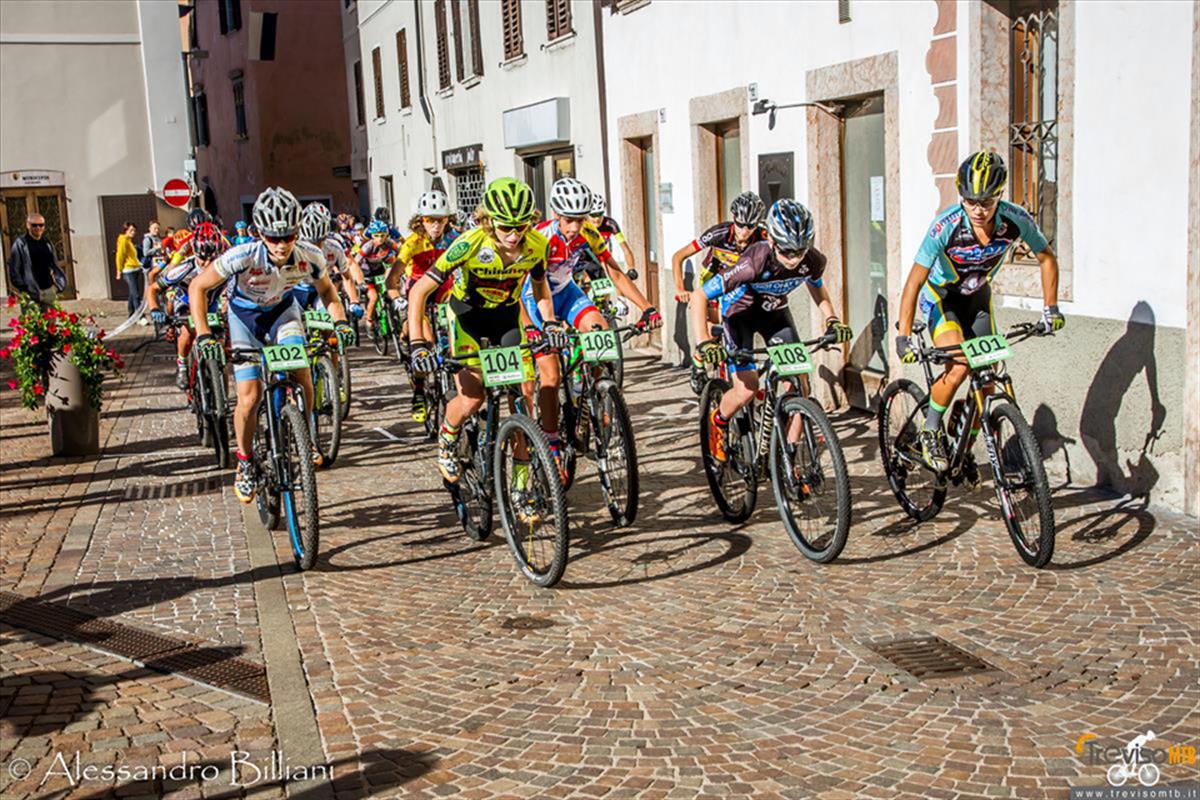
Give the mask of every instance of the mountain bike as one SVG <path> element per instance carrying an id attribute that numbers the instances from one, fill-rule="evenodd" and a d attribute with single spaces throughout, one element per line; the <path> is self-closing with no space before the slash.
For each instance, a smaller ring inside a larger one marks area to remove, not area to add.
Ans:
<path id="1" fill-rule="evenodd" d="M 387 296 L 386 275 L 377 275 L 369 279 L 376 288 L 378 299 L 373 320 L 368 331 L 369 337 L 376 352 L 381 356 L 387 355 L 390 344 L 397 358 L 403 362 L 407 360 L 405 349 L 402 345 L 401 338 L 402 323 Z M 365 284 L 359 287 L 364 296 L 368 290 Z"/>
<path id="2" fill-rule="evenodd" d="M 256 501 L 260 517 L 265 527 L 274 530 L 285 524 L 295 560 L 301 570 L 311 569 L 317 557 L 319 538 L 318 502 L 312 444 L 303 388 L 289 376 L 290 371 L 310 367 L 305 345 L 268 345 L 260 349 L 234 349 L 229 356 L 231 364 L 258 363 L 262 365 L 265 390 L 259 406 L 257 425 L 252 449 L 257 475 Z"/>
<path id="3" fill-rule="evenodd" d="M 849 478 L 838 438 L 823 408 L 807 396 L 807 381 L 800 378 L 815 371 L 810 348 L 821 350 L 836 344 L 836 336 L 829 334 L 806 342 L 783 343 L 773 339 L 767 347 L 727 353 L 728 360 L 740 365 L 756 365 L 755 355 L 767 355 L 766 361 L 756 366 L 762 387 L 754 400 L 730 419 L 723 440 L 725 459 L 720 461 L 710 449 L 710 416 L 732 384 L 727 377 L 728 361 L 722 363 L 721 376 L 707 380 L 700 399 L 700 437 L 705 474 L 721 514 L 731 522 L 740 523 L 749 518 L 756 504 L 758 484 L 770 477 L 780 517 L 793 544 L 809 559 L 824 564 L 838 557 L 847 540 L 851 516 Z"/>
<path id="4" fill-rule="evenodd" d="M 1027 564 L 1040 568 L 1049 563 L 1054 549 L 1055 525 L 1048 484 L 1038 441 L 1016 402 L 1012 379 L 1002 363 L 1011 356 L 1010 345 L 1044 333 L 1038 324 L 1024 323 L 1011 328 L 1007 333 L 974 338 L 957 345 L 943 348 L 926 346 L 924 339 L 925 324 L 919 323 L 913 326 L 914 345 L 925 375 L 927 390 L 923 392 L 912 380 L 900 379 L 889 384 L 881 397 L 878 412 L 880 455 L 889 484 L 903 510 L 919 523 L 934 518 L 943 507 L 949 484 L 978 486 L 980 482 L 979 470 L 971 450 L 977 433 L 982 430 L 1002 516 L 1016 550 Z M 966 400 L 955 399 L 947 413 L 948 469 L 938 474 L 925 464 L 918 438 L 928 412 L 928 391 L 934 383 L 932 365 L 965 362 L 970 369 L 970 386 Z"/>
<path id="5" fill-rule="evenodd" d="M 628 303 L 619 296 L 615 284 L 607 275 L 606 269 L 588 251 L 585 258 L 575 272 L 576 281 L 587 294 L 607 322 L 609 329 L 616 330 L 629 313 Z M 618 340 L 617 345 L 619 358 L 611 362 L 612 378 L 619 388 L 623 388 L 624 372 L 623 341 Z M 636 280 L 638 276 L 637 269 L 629 269 L 625 273 L 630 280 Z"/>
<path id="6" fill-rule="evenodd" d="M 337 362 L 339 373 L 339 386 L 342 400 L 341 407 L 341 412 L 343 420 L 348 416 L 352 397 L 352 383 L 348 348 L 340 347 Z M 337 284 L 339 293 L 339 297 L 344 309 L 349 312 L 351 304 L 345 288 L 345 281 L 351 278 L 343 277 Z M 357 346 L 360 341 L 360 322 L 358 317 L 351 313 L 347 313 L 347 317 L 354 331 L 353 345 Z"/>
<path id="7" fill-rule="evenodd" d="M 199 359 L 194 349 L 189 353 L 187 366 L 188 386 L 186 393 L 189 411 L 195 416 L 198 437 L 202 447 L 212 448 L 217 467 L 227 469 L 231 465 L 230 434 L 228 420 L 228 394 L 226 376 L 223 362 Z M 165 327 L 168 340 L 174 341 L 179 328 L 186 326 L 194 328 L 190 315 L 168 315 Z M 226 327 L 223 316 L 216 312 L 209 312 L 206 317 L 214 338 L 225 338 Z"/>
<path id="8" fill-rule="evenodd" d="M 344 360 L 345 353 L 338 338 L 334 333 L 335 327 L 332 317 L 328 312 L 312 310 L 304 312 L 304 321 L 308 336 L 308 355 L 311 365 L 314 394 L 314 407 L 310 416 L 311 423 L 310 434 L 312 440 L 322 457 L 320 467 L 327 468 L 333 464 L 339 452 L 344 414 L 342 410 L 343 394 L 341 386 L 341 373 L 334 361 L 334 356 Z"/>
<path id="9" fill-rule="evenodd" d="M 487 398 L 484 413 L 473 415 L 464 422 L 458 441 L 459 481 L 447 485 L 467 535 L 480 542 L 491 533 L 493 503 L 498 497 L 501 522 L 511 551 L 521 573 L 538 587 L 550 587 L 560 579 L 566 567 L 568 552 L 568 519 L 563 487 L 547 440 L 539 424 L 526 413 L 520 391 L 521 382 L 532 378 L 533 368 L 526 353 L 536 352 L 538 347 L 526 343 L 493 348 L 484 340 L 478 355 Z M 440 367 L 452 372 L 468 368 L 463 361 L 442 355 Z M 501 419 L 501 408 L 506 404 L 515 412 Z"/>
<path id="10" fill-rule="evenodd" d="M 448 371 L 438 370 L 426 376 L 423 391 L 426 403 L 426 417 L 424 425 L 426 437 L 429 441 L 436 441 L 445 417 L 446 406 L 454 391 L 454 383 Z M 432 342 L 436 352 L 445 353 L 449 351 L 447 307 L 445 303 L 436 303 L 429 319 L 433 332 Z"/>
<path id="11" fill-rule="evenodd" d="M 590 455 L 595 459 L 605 503 L 614 523 L 619 526 L 631 525 L 637 516 L 639 483 L 635 437 L 624 398 L 613 376 L 623 357 L 621 343 L 645 331 L 639 325 L 573 334 L 573 347 L 558 354 L 562 384 L 560 391 L 560 407 L 561 455 L 566 476 L 564 487 L 569 489 L 575 477 L 578 453 Z"/>

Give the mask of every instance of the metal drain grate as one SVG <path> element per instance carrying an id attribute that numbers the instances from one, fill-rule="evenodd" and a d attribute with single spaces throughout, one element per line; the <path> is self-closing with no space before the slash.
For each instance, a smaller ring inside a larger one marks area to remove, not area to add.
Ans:
<path id="1" fill-rule="evenodd" d="M 975 656 L 936 636 L 928 636 L 896 640 L 868 645 L 869 649 L 890 661 L 917 679 L 959 677 L 996 669 Z"/>
<path id="2" fill-rule="evenodd" d="M 557 624 L 552 619 L 530 616 L 517 617 L 507 618 L 502 622 L 501 627 L 507 630 L 532 630 L 549 628 Z"/>
<path id="3" fill-rule="evenodd" d="M 5 623 L 59 639 L 88 645 L 134 661 L 150 669 L 169 674 L 182 674 L 194 680 L 270 703 L 270 695 L 264 667 L 233 655 L 231 648 L 187 641 L 99 618 L 59 603 L 44 601 L 0 590 L 0 613 Z"/>
<path id="4" fill-rule="evenodd" d="M 123 500 L 159 500 L 173 498 L 193 497 L 222 491 L 224 486 L 222 477 L 211 476 L 200 480 L 170 483 L 155 482 L 126 485 L 123 496 Z"/>

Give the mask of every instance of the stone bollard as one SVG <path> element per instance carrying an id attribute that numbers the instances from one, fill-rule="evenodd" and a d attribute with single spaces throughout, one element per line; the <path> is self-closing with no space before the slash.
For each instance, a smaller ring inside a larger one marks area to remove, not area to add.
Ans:
<path id="1" fill-rule="evenodd" d="M 70 358 L 59 356 L 54 359 L 49 375 L 46 398 L 51 448 L 53 456 L 89 456 L 99 454 L 99 411 L 90 406 L 80 371 Z"/>

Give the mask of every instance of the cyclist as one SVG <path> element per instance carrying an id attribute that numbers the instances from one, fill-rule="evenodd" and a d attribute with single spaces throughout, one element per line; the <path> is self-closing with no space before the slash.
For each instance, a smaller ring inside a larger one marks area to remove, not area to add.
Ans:
<path id="1" fill-rule="evenodd" d="M 226 249 L 223 237 L 212 223 L 201 223 L 193 234 L 193 255 L 173 267 L 158 266 L 149 271 L 146 304 L 150 312 L 150 316 L 156 327 L 166 323 L 166 313 L 162 310 L 159 298 L 160 294 L 173 291 L 169 313 L 177 317 L 186 317 L 189 313 L 188 286 L 192 278 L 208 267 L 213 260 Z M 176 384 L 179 389 L 187 391 L 188 385 L 187 359 L 193 344 L 194 338 L 191 328 L 186 325 L 180 325 L 177 336 Z M 216 312 L 221 295 L 213 293 L 205 312 Z"/>
<path id="2" fill-rule="evenodd" d="M 301 215 L 300 238 L 320 249 L 325 258 L 325 264 L 328 276 L 336 288 L 343 285 L 343 280 L 349 269 L 343 241 L 335 234 L 330 232 L 332 221 L 330 211 L 323 204 L 314 202 L 306 205 Z M 306 281 L 293 290 L 302 308 L 310 309 L 315 305 L 316 291 L 310 282 Z M 357 318 L 362 318 L 364 310 L 360 304 L 356 285 L 353 280 L 344 284 L 350 304 L 347 310 Z M 311 293 L 311 297 L 305 297 L 306 293 Z"/>
<path id="3" fill-rule="evenodd" d="M 567 176 L 555 182 L 551 189 L 549 204 L 556 218 L 538 225 L 538 231 L 548 239 L 547 277 L 552 293 L 555 318 L 581 331 L 609 328 L 607 321 L 574 279 L 574 272 L 583 266 L 586 259 L 593 259 L 607 269 L 607 274 L 621 294 L 631 299 L 642 313 L 641 323 L 651 330 L 661 326 L 661 316 L 619 266 L 609 251 L 602 236 L 586 218 L 592 209 L 592 193 L 583 183 Z M 538 354 L 537 369 L 541 386 L 538 397 L 542 426 L 555 457 L 559 459 L 559 391 L 561 377 L 557 352 L 551 350 Z M 527 322 L 540 330 L 543 326 L 531 281 L 527 282 L 522 298 Z M 532 404 L 534 384 L 529 380 L 523 387 L 527 402 Z"/>
<path id="4" fill-rule="evenodd" d="M 450 213 L 448 196 L 440 190 L 432 190 L 423 193 L 418 200 L 416 213 L 408 225 L 413 232 L 401 245 L 396 262 L 388 272 L 387 283 L 388 293 L 400 319 L 405 320 L 402 336 L 408 338 L 407 310 L 408 298 L 414 285 L 450 246 L 459 234 L 458 230 L 449 225 Z M 427 416 L 424 388 L 425 374 L 413 372 L 413 391 L 411 417 L 414 422 L 423 423 Z M 448 278 L 431 297 L 430 302 L 435 305 L 445 300 L 451 287 L 451 282 Z M 426 318 L 425 327 L 415 338 L 425 341 L 433 341 L 433 331 Z M 403 273 L 404 279 L 403 287 L 399 284 Z"/>
<path id="5" fill-rule="evenodd" d="M 1044 306 L 1041 325 L 1044 332 L 1059 331 L 1066 322 L 1057 305 L 1058 267 L 1056 258 L 1032 216 L 1020 206 L 999 199 L 1007 180 L 1007 169 L 1000 155 L 982 150 L 969 156 L 959 167 L 956 182 L 962 201 L 938 214 L 918 252 L 901 296 L 896 352 L 903 363 L 914 363 L 918 357 L 910 336 L 915 312 L 919 306 L 935 346 L 946 347 L 962 343 L 966 339 L 995 334 L 990 282 L 1018 238 L 1025 243 L 1040 263 Z M 947 363 L 945 370 L 932 387 L 927 418 L 919 435 L 924 463 L 936 471 L 948 468 L 942 417 L 969 371 L 966 363 Z"/>
<path id="6" fill-rule="evenodd" d="M 197 229 L 203 224 L 211 224 L 221 237 L 224 251 L 233 246 L 229 240 L 215 223 L 212 215 L 203 209 L 196 208 L 190 212 L 187 219 L 188 223 L 187 231 L 176 234 L 173 238 L 174 251 L 169 262 L 171 266 L 177 265 L 192 255 L 192 240 Z"/>
<path id="7" fill-rule="evenodd" d="M 766 218 L 767 240 L 749 245 L 735 264 L 708 279 L 699 290 L 690 294 L 689 314 L 700 360 L 710 363 L 719 362 L 726 354 L 754 348 L 755 333 L 768 342 L 795 343 L 800 339 L 788 308 L 788 295 L 804 284 L 825 318 L 826 332 L 835 334 L 839 342 L 850 341 L 851 331 L 837 316 L 822 280 L 827 258 L 813 246 L 813 222 L 809 210 L 793 199 L 782 199 L 773 204 Z M 753 399 L 758 389 L 758 374 L 754 365 L 731 362 L 732 387 L 723 394 L 719 406 L 710 413 L 710 451 L 717 460 L 725 460 L 724 435 L 730 419 Z M 707 338 L 708 300 L 718 300 L 724 325 L 723 342 Z"/>
<path id="8" fill-rule="evenodd" d="M 234 227 L 234 237 L 232 242 L 234 246 L 245 244 L 253 240 L 248 231 L 248 223 L 244 220 L 236 220 Z"/>
<path id="9" fill-rule="evenodd" d="M 396 242 L 402 241 L 404 237 L 402 232 L 392 224 L 391 213 L 387 207 L 382 206 L 375 209 L 373 217 L 374 221 L 380 222 L 387 226 L 389 237 Z"/>
<path id="10" fill-rule="evenodd" d="M 672 263 L 677 302 L 688 303 L 691 293 L 685 288 L 683 262 L 703 249 L 708 248 L 695 283 L 696 291 L 717 273 L 736 264 L 742 253 L 752 244 L 765 240 L 766 234 L 762 224 L 767 212 L 765 205 L 756 193 L 748 191 L 736 196 L 730 205 L 731 221 L 725 221 L 711 227 L 694 240 L 674 253 Z M 704 367 L 694 356 L 690 367 L 690 384 L 694 393 L 699 395 L 705 379 Z M 720 315 L 715 303 L 711 303 L 709 313 L 709 321 L 716 324 Z"/>
<path id="11" fill-rule="evenodd" d="M 369 329 L 373 324 L 378 305 L 382 302 L 374 282 L 374 278 L 384 275 L 398 257 L 398 246 L 395 240 L 390 237 L 388 224 L 376 219 L 366 229 L 367 240 L 356 248 L 357 279 L 367 285 L 368 301 L 366 313 L 366 323 Z"/>
<path id="12" fill-rule="evenodd" d="M 414 286 L 411 293 L 408 314 L 410 331 L 424 331 L 427 324 L 426 301 L 448 277 L 454 277 L 449 299 L 451 356 L 472 365 L 456 374 L 458 393 L 447 405 L 445 420 L 439 438 L 437 466 L 447 482 L 453 483 L 460 479 L 455 451 L 462 423 L 480 409 L 486 398 L 478 365 L 479 341 L 485 338 L 494 346 L 515 344 L 522 339 L 520 297 L 524 281 L 528 276 L 552 346 L 565 344 L 564 328 L 556 318 L 546 278 L 547 239 L 531 228 L 537 216 L 531 187 L 510 177 L 492 180 L 484 192 L 481 208 L 476 212 L 477 227 L 461 235 Z M 416 339 L 412 343 L 413 372 L 430 373 L 438 366 L 429 340 Z"/>
<path id="13" fill-rule="evenodd" d="M 625 264 L 630 268 L 634 268 L 636 264 L 633 252 L 616 220 L 607 214 L 607 205 L 604 197 L 598 193 L 593 193 L 591 207 L 588 216 L 588 220 L 611 246 L 611 242 L 615 240 L 621 247 Z"/>
<path id="14" fill-rule="evenodd" d="M 268 344 L 305 344 L 305 331 L 300 311 L 292 290 L 303 281 L 310 280 L 335 321 L 337 335 L 347 344 L 354 336 L 334 287 L 327 277 L 324 255 L 312 244 L 297 241 L 301 212 L 298 200 L 285 189 L 279 187 L 263 190 L 254 203 L 252 217 L 263 238 L 228 251 L 190 282 L 189 300 L 198 335 L 195 347 L 200 357 L 220 358 L 221 343 L 213 338 L 205 317 L 211 291 L 228 280 L 232 283 L 228 314 L 228 326 L 233 349 L 258 349 Z M 251 447 L 257 423 L 257 409 L 262 393 L 260 364 L 240 364 L 234 371 L 238 398 L 233 420 L 238 450 L 234 492 L 242 503 L 253 501 L 257 483 Z M 308 408 L 313 409 L 313 389 L 311 373 L 307 368 L 292 372 L 293 378 L 303 387 Z"/>

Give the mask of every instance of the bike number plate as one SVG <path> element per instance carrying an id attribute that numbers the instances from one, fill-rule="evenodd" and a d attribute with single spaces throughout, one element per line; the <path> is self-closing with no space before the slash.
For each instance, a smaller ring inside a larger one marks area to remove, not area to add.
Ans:
<path id="1" fill-rule="evenodd" d="M 381 290 L 386 290 L 386 275 L 381 275 L 371 278 L 376 287 Z"/>
<path id="2" fill-rule="evenodd" d="M 327 312 L 311 310 L 304 312 L 304 319 L 306 327 L 310 329 L 321 330 L 334 330 L 334 322 L 331 315 Z"/>
<path id="3" fill-rule="evenodd" d="M 447 304 L 443 303 L 438 303 L 436 307 L 435 315 L 438 326 L 445 328 L 448 324 L 448 315 Z"/>
<path id="4" fill-rule="evenodd" d="M 208 312 L 206 317 L 208 325 L 211 328 L 222 326 L 222 320 L 221 315 L 217 312 Z"/>
<path id="5" fill-rule="evenodd" d="M 590 295 L 594 298 L 617 294 L 616 290 L 611 278 L 597 278 L 592 280 L 590 286 Z"/>
<path id="6" fill-rule="evenodd" d="M 521 346 L 500 348 L 490 348 L 479 352 L 484 383 L 486 387 L 499 387 L 519 383 L 533 376 L 527 376 Z"/>
<path id="7" fill-rule="evenodd" d="M 978 369 L 1009 358 L 1012 354 L 1007 340 L 1001 335 L 979 337 L 965 341 L 962 345 L 962 350 L 971 369 Z"/>
<path id="8" fill-rule="evenodd" d="M 610 361 L 617 361 L 621 359 L 621 353 L 618 347 L 617 334 L 610 330 L 584 332 L 580 336 L 580 342 L 584 361 L 591 363 Z"/>
<path id="9" fill-rule="evenodd" d="M 269 372 L 283 372 L 308 368 L 309 365 L 304 345 L 292 344 L 290 345 L 275 345 L 265 346 L 262 351 L 264 364 Z"/>
<path id="10" fill-rule="evenodd" d="M 768 347 L 768 353 L 772 363 L 780 375 L 789 376 L 812 373 L 815 367 L 807 347 L 802 343 L 791 343 L 789 344 L 773 345 Z"/>

